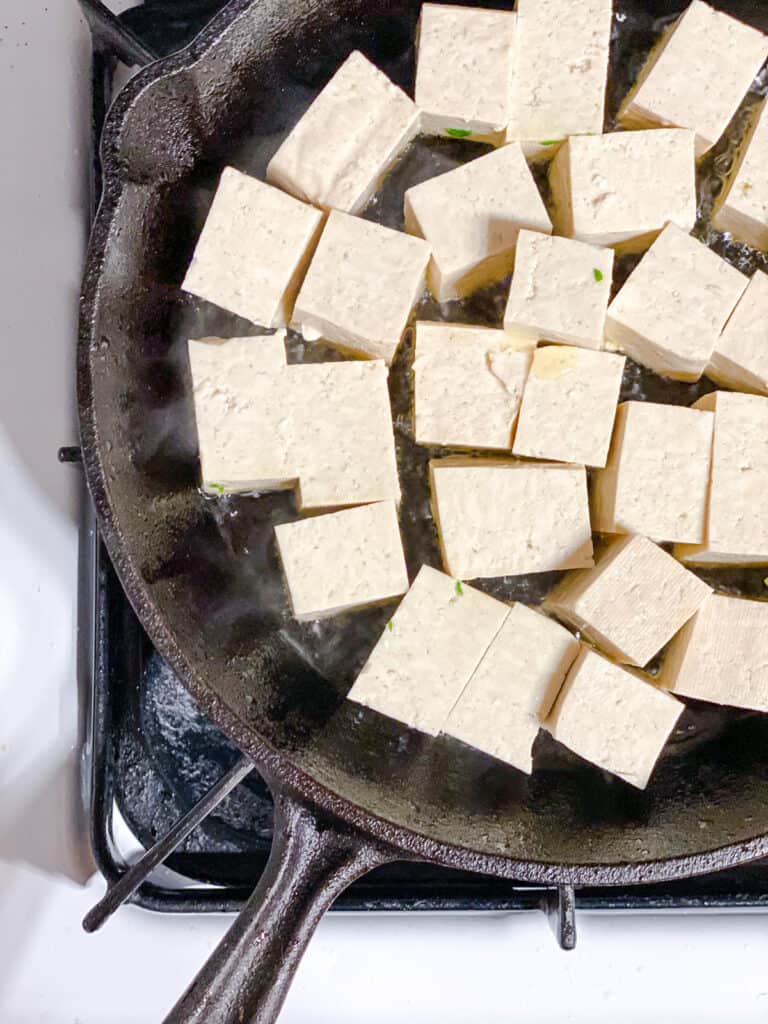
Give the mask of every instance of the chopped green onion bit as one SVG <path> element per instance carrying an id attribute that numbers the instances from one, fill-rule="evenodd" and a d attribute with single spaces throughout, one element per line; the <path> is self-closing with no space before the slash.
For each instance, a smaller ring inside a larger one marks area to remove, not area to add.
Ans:
<path id="1" fill-rule="evenodd" d="M 216 483 L 208 483 L 205 485 L 205 489 L 212 491 L 219 495 L 224 495 L 225 489 L 223 485 Z"/>
<path id="2" fill-rule="evenodd" d="M 387 624 L 387 629 L 391 632 L 393 629 L 393 624 L 392 620 L 389 620 Z"/>
<path id="3" fill-rule="evenodd" d="M 463 587 L 461 581 L 457 579 L 455 586 L 456 594 L 462 597 L 463 593 Z"/>
<path id="4" fill-rule="evenodd" d="M 564 140 L 561 139 L 553 139 L 549 140 L 545 140 L 540 143 L 543 146 L 550 146 L 558 144 Z"/>
<path id="5" fill-rule="evenodd" d="M 452 137 L 457 138 L 464 138 L 468 137 L 472 135 L 472 131 L 468 129 L 452 128 L 446 128 L 446 134 Z"/>
<path id="6" fill-rule="evenodd" d="M 593 272 L 594 278 L 596 282 L 601 282 L 604 277 L 603 273 L 597 268 L 593 268 Z"/>

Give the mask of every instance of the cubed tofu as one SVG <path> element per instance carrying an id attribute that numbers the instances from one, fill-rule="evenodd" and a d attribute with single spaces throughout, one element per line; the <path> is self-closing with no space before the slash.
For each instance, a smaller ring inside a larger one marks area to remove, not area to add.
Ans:
<path id="1" fill-rule="evenodd" d="M 716 343 L 706 374 L 719 384 L 738 390 L 768 395 L 768 275 L 758 269 L 755 273 Z"/>
<path id="2" fill-rule="evenodd" d="M 714 703 L 768 712 L 768 602 L 737 598 L 713 593 L 674 639 L 667 650 L 659 677 L 659 684 L 674 694 Z"/>
<path id="3" fill-rule="evenodd" d="M 438 322 L 417 322 L 415 335 L 414 380 L 415 439 L 418 444 L 447 447 L 499 449 L 509 451 L 525 382 L 531 362 L 531 353 L 536 341 L 512 337 L 500 330 Z"/>
<path id="4" fill-rule="evenodd" d="M 301 330 L 308 328 L 341 350 L 372 358 L 380 358 L 391 363 L 413 307 L 423 290 L 426 270 L 430 255 L 430 245 L 423 240 L 363 219 L 334 211 L 329 216 L 295 305 L 294 320 Z"/>
<path id="5" fill-rule="evenodd" d="M 651 131 L 621 132 L 598 136 L 571 137 L 560 148 L 551 166 L 549 178 L 553 196 L 555 229 L 558 234 L 598 245 L 618 247 L 627 252 L 643 252 L 667 223 L 672 222 L 688 233 L 693 227 L 696 217 L 696 197 L 694 133 L 686 129 L 660 129 Z"/>
<path id="6" fill-rule="evenodd" d="M 355 608 L 381 603 L 404 594 L 409 586 L 395 503 L 390 501 L 372 504 L 275 526 L 275 535 L 295 618 L 300 620 L 315 619 Z"/>
<path id="7" fill-rule="evenodd" d="M 289 389 L 285 400 L 297 453 L 295 460 L 299 469 L 299 505 L 302 510 L 330 508 L 390 500 L 399 502 L 400 493 L 386 366 L 381 360 L 292 365 L 288 367 Z"/>
<path id="8" fill-rule="evenodd" d="M 504 316 L 505 331 L 593 349 L 602 349 L 605 320 L 610 294 L 614 257 L 612 250 L 560 237 L 522 230 L 518 237 L 511 288 Z"/>
<path id="9" fill-rule="evenodd" d="M 513 110 L 507 134 L 509 140 L 520 140 L 529 159 L 550 158 L 554 153 L 558 142 L 571 135 L 602 134 L 612 18 L 612 0 L 526 0 L 518 0 L 516 64 L 513 79 Z"/>
<path id="10" fill-rule="evenodd" d="M 567 575 L 553 590 L 545 601 L 545 608 L 576 629 L 618 662 L 642 667 L 648 663 L 701 606 L 711 592 L 708 586 L 661 548 L 643 536 L 633 535 L 613 540 L 597 559 L 594 568 Z"/>
<path id="11" fill-rule="evenodd" d="M 284 326 L 289 322 L 295 298 L 321 229 L 322 215 L 320 211 L 228 166 L 223 172 L 204 226 L 182 285 L 184 290 L 254 323 L 268 327 Z"/>
<path id="12" fill-rule="evenodd" d="M 288 430 L 283 399 L 278 383 L 286 365 L 285 332 L 279 331 L 271 335 L 239 338 L 190 340 L 188 346 L 203 490 L 213 493 L 272 489 L 292 486 L 299 477 L 294 448 L 288 442 Z"/>
<path id="13" fill-rule="evenodd" d="M 513 143 L 408 189 L 405 195 L 405 220 L 406 230 L 427 240 L 433 249 L 428 274 L 428 285 L 439 301 L 463 297 L 478 288 L 501 278 L 512 268 L 518 234 L 522 227 L 549 234 L 552 229 L 550 218 L 519 145 Z"/>
<path id="14" fill-rule="evenodd" d="M 565 628 L 533 609 L 521 604 L 515 604 L 455 705 L 444 728 L 444 732 L 527 773 L 532 771 L 532 746 L 540 727 L 540 721 L 547 716 L 564 681 L 567 672 L 579 652 L 580 644 Z"/>
<path id="15" fill-rule="evenodd" d="M 591 566 L 593 554 L 585 467 L 506 460 L 487 460 L 450 457 L 430 462 L 430 472 L 433 512 L 446 570 L 458 578 L 467 579 L 496 577 Z"/>
<path id="16" fill-rule="evenodd" d="M 714 411 L 714 436 L 708 506 L 703 543 L 696 545 L 678 545 L 674 553 L 685 561 L 695 564 L 733 564 L 756 565 L 768 564 L 768 519 L 765 508 L 768 491 L 768 397 L 718 391 L 696 402 L 696 408 Z"/>
<path id="17" fill-rule="evenodd" d="M 768 55 L 768 41 L 762 33 L 699 0 L 693 0 L 677 21 L 667 30 L 652 51 L 635 84 L 620 108 L 618 121 L 628 128 L 680 127 L 692 129 L 696 134 L 696 156 L 703 156 L 720 138 Z"/>
<path id="18" fill-rule="evenodd" d="M 718 230 L 730 233 L 736 241 L 742 242 L 760 250 L 768 250 L 768 104 L 764 100 L 756 109 L 753 115 L 749 132 L 718 198 L 713 212 L 712 223 Z"/>
<path id="19" fill-rule="evenodd" d="M 360 52 L 354 51 L 341 66 L 291 131 L 267 166 L 267 180 L 294 195 L 326 210 L 335 209 L 350 213 L 360 212 L 374 193 L 380 179 L 399 153 L 418 132 L 419 112 L 415 104 Z"/>
<path id="20" fill-rule="evenodd" d="M 711 457 L 713 422 L 712 414 L 696 409 L 646 402 L 626 402 L 619 406 L 606 468 L 597 471 L 592 482 L 593 526 L 597 531 L 609 533 L 640 533 L 658 542 L 680 541 L 696 543 L 704 534 Z"/>
<path id="21" fill-rule="evenodd" d="M 516 16 L 513 12 L 427 3 L 422 6 L 417 41 L 417 62 L 414 100 L 421 113 L 421 130 L 428 134 L 446 134 L 452 137 L 501 143 L 511 115 L 511 79 L 514 68 L 515 28 Z"/>
<path id="22" fill-rule="evenodd" d="M 748 278 L 701 242 L 671 223 L 661 232 L 608 307 L 605 329 L 606 338 L 635 360 L 660 374 L 683 380 L 698 380 L 708 365 L 719 336 L 748 284 Z"/>
<path id="23" fill-rule="evenodd" d="M 553 737 L 581 757 L 640 789 L 645 789 L 661 752 L 684 708 L 683 704 L 667 693 L 587 648 L 583 648 L 571 669 L 550 717 L 544 724 Z"/>
<path id="24" fill-rule="evenodd" d="M 349 699 L 430 735 L 437 735 L 443 727 L 453 707 L 506 618 L 509 610 L 506 605 L 427 566 L 423 566 L 372 652 L 348 695 Z"/>
<path id="25" fill-rule="evenodd" d="M 536 349 L 524 390 L 513 448 L 514 455 L 599 467 L 605 466 L 611 440 L 625 361 L 623 356 L 605 352 L 593 352 L 572 346 L 553 345 Z"/>

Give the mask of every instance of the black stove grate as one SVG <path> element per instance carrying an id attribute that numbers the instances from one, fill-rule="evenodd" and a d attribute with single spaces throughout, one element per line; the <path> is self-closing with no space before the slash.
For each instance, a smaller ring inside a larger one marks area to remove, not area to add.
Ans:
<path id="1" fill-rule="evenodd" d="M 144 848 L 152 845 L 233 766 L 240 752 L 208 721 L 150 643 L 133 612 L 99 538 L 92 507 L 85 502 L 81 566 L 82 656 L 92 696 L 84 778 L 94 856 L 109 885 L 125 874 L 126 866 L 115 836 L 114 807 Z M 130 901 L 148 909 L 173 912 L 239 911 L 266 865 L 272 834 L 271 800 L 265 785 L 254 772 L 205 819 L 164 863 L 185 881 L 144 882 Z M 336 904 L 334 909 L 460 911 L 554 909 L 562 927 L 569 910 L 558 905 L 558 894 L 533 886 L 426 865 L 407 863 L 384 866 L 354 883 Z M 151 55 L 164 56 L 190 41 L 222 4 L 224 0 L 149 0 L 115 18 L 94 0 L 80 0 L 93 28 L 92 116 L 94 209 L 102 185 L 97 144 L 111 98 L 118 59 L 141 62 Z M 609 910 L 740 909 L 768 907 L 768 863 L 763 862 L 697 879 L 659 885 L 580 890 L 576 894 L 576 908 Z M 72 461 L 77 452 L 65 450 L 62 459 Z"/>

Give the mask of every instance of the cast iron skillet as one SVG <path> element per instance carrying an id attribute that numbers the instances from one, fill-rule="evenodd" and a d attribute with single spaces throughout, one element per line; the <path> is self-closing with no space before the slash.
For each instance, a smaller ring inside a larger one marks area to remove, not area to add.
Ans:
<path id="1" fill-rule="evenodd" d="M 288 495 L 213 501 L 200 494 L 184 340 L 211 332 L 252 334 L 252 327 L 181 295 L 179 288 L 219 170 L 228 161 L 259 176 L 277 142 L 352 48 L 360 48 L 408 89 L 412 74 L 412 42 L 419 4 L 414 0 L 234 0 L 189 48 L 140 72 L 114 103 L 103 137 L 104 195 L 91 240 L 84 281 L 78 364 L 78 396 L 85 467 L 103 535 L 125 588 L 152 640 L 212 719 L 255 761 L 273 790 L 278 818 L 275 844 L 266 874 L 221 946 L 167 1020 L 215 1023 L 275 1020 L 301 954 L 318 920 L 339 892 L 357 876 L 389 860 L 412 858 L 544 884 L 608 885 L 664 880 L 720 869 L 768 854 L 768 717 L 691 713 L 686 728 L 702 730 L 703 741 L 675 744 L 643 794 L 583 764 L 577 764 L 545 740 L 531 780 L 454 742 L 426 738 L 342 701 L 367 648 L 350 617 L 314 631 L 290 624 L 271 538 L 273 523 L 295 516 Z M 634 1 L 642 29 L 625 53 L 618 43 L 612 58 L 617 67 L 650 44 L 652 19 L 683 5 Z M 759 25 L 761 3 L 720 4 Z M 432 527 L 417 500 L 409 529 L 431 537 Z M 379 611 L 367 628 L 382 628 L 392 608 Z M 417 567 L 417 551 L 408 551 L 411 574 Z"/>

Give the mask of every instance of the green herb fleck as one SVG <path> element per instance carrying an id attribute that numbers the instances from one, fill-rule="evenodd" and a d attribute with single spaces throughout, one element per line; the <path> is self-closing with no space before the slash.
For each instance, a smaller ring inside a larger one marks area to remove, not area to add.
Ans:
<path id="1" fill-rule="evenodd" d="M 544 140 L 539 143 L 543 146 L 550 146 L 558 144 L 564 140 L 561 139 L 552 139 L 548 140 Z"/>
<path id="2" fill-rule="evenodd" d="M 468 137 L 472 135 L 472 131 L 468 129 L 452 128 L 446 128 L 446 134 L 451 137 L 456 138 L 464 138 Z"/>
<path id="3" fill-rule="evenodd" d="M 765 587 L 768 588 L 768 577 L 765 577 L 763 581 Z"/>
<path id="4" fill-rule="evenodd" d="M 387 628 L 390 632 L 393 631 L 393 624 L 392 620 L 389 620 L 387 624 Z"/>
<path id="5" fill-rule="evenodd" d="M 457 595 L 462 596 L 463 594 L 463 587 L 461 581 L 457 580 L 455 584 L 455 590 Z"/>
<path id="6" fill-rule="evenodd" d="M 601 282 L 604 277 L 603 273 L 597 268 L 593 268 L 593 272 L 594 278 L 596 282 Z"/>
<path id="7" fill-rule="evenodd" d="M 219 495 L 225 495 L 225 489 L 223 485 L 216 483 L 209 483 L 205 485 L 207 490 L 212 491 Z"/>

